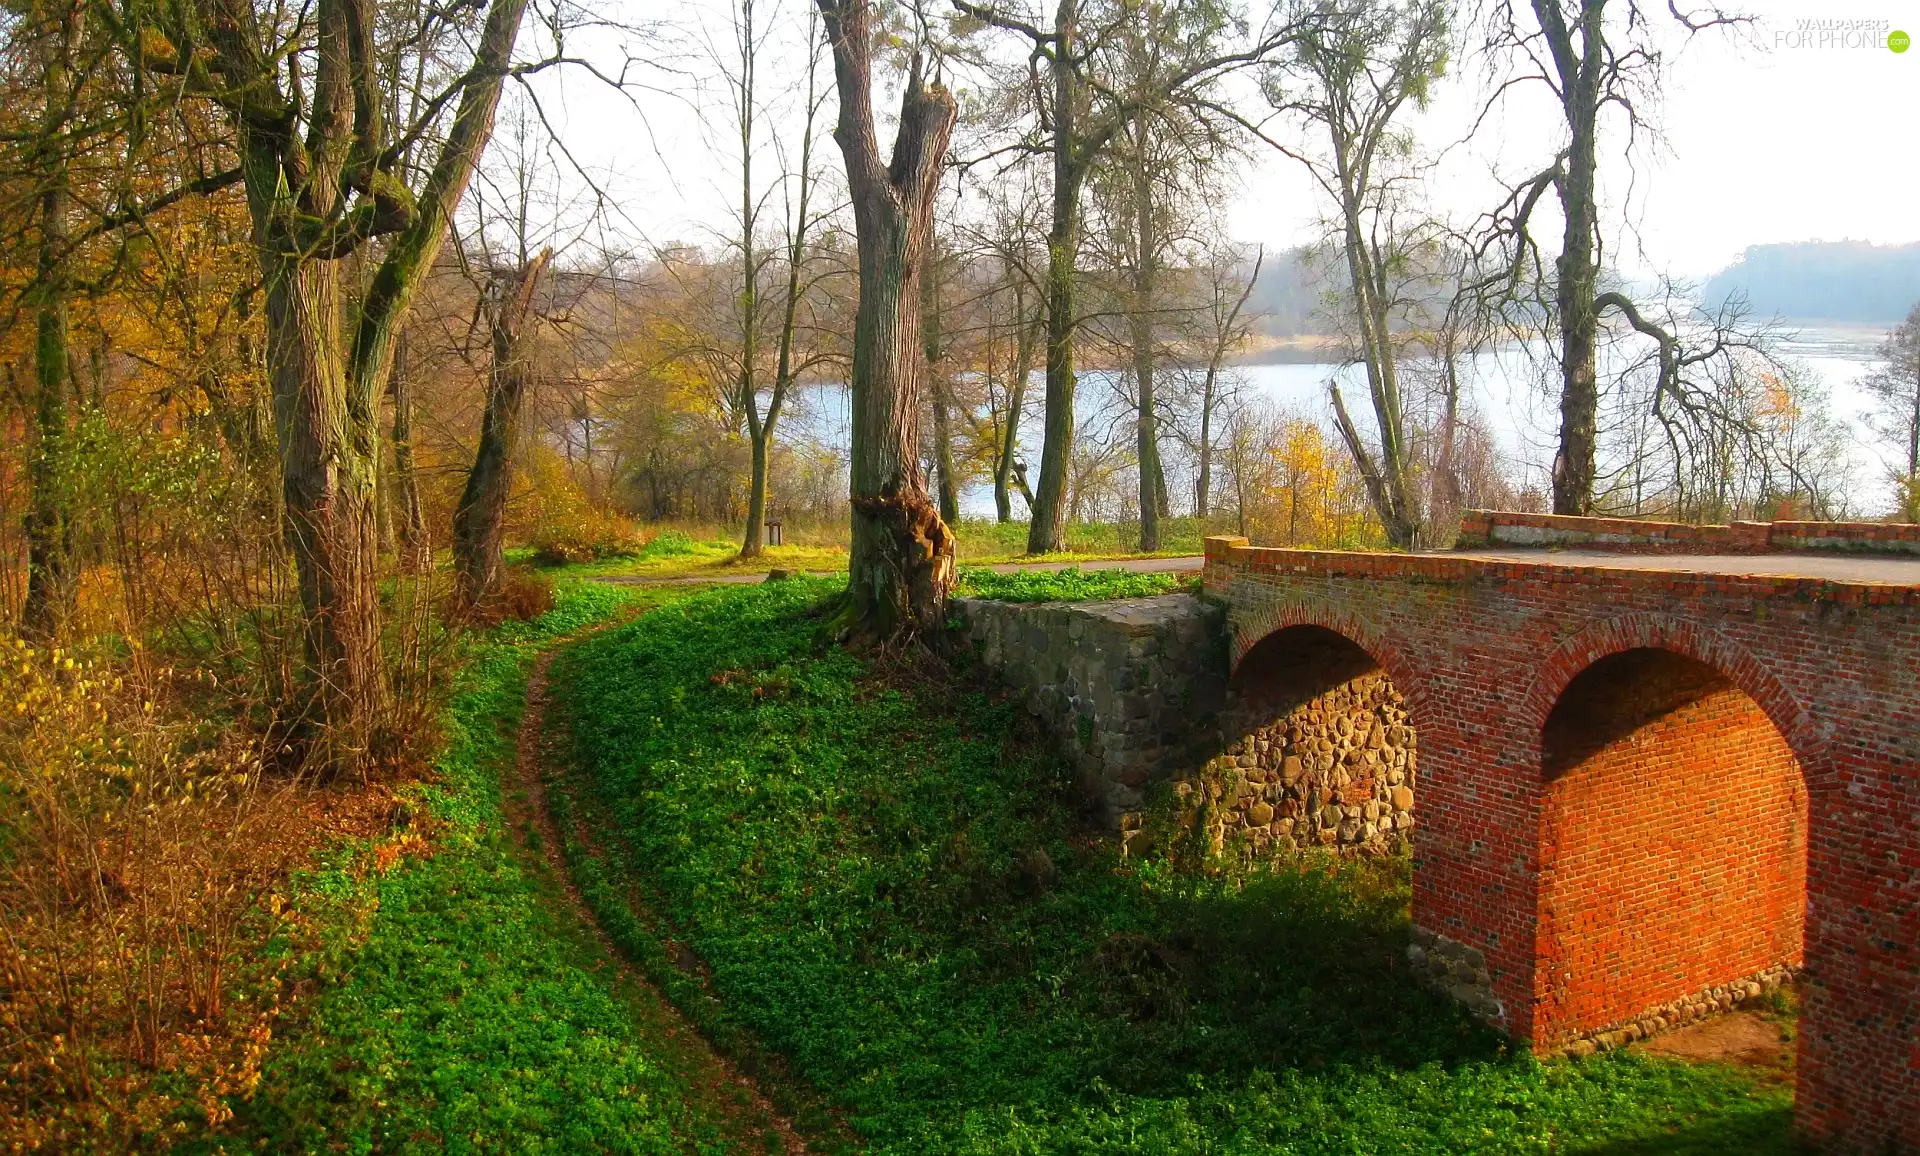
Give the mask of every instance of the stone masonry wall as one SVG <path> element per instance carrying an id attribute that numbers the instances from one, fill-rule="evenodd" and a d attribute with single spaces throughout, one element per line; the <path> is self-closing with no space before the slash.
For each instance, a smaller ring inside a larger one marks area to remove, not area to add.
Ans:
<path id="1" fill-rule="evenodd" d="M 1225 660 L 1222 611 L 1188 593 L 1147 598 L 1081 603 L 1018 604 L 964 598 L 952 601 L 984 663 L 1024 696 L 1029 710 L 1043 721 L 1075 765 L 1084 799 L 1106 826 L 1118 830 L 1124 817 L 1140 810 L 1147 782 L 1203 760 L 1218 736 L 1218 714 L 1224 701 Z"/>
<path id="2" fill-rule="evenodd" d="M 1319 847 L 1345 852 L 1385 852 L 1407 838 L 1412 828 L 1417 755 L 1403 700 L 1379 669 L 1341 678 L 1353 663 L 1315 638 L 1305 638 L 1284 657 L 1338 673 L 1325 689 L 1293 683 L 1281 689 L 1260 685 L 1236 685 L 1223 718 L 1227 735 L 1240 735 L 1203 768 L 1198 780 L 1180 785 L 1182 796 L 1213 807 L 1210 831 L 1216 851 L 1238 836 L 1252 855 Z M 1190 794 L 1198 789 L 1209 793 L 1203 801 Z"/>

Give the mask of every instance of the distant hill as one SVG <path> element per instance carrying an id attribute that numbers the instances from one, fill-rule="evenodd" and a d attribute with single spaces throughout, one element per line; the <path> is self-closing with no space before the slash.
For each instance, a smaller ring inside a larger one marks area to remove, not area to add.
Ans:
<path id="1" fill-rule="evenodd" d="M 1763 244 L 1746 249 L 1740 260 L 1710 277 L 1701 287 L 1700 300 L 1712 309 L 1736 293 L 1744 293 L 1754 313 L 1762 317 L 1776 314 L 1788 320 L 1890 325 L 1902 319 L 1920 298 L 1920 243 L 1884 246 L 1854 241 Z"/>
<path id="2" fill-rule="evenodd" d="M 1303 247 L 1271 249 L 1266 253 L 1261 272 L 1247 306 L 1248 313 L 1255 319 L 1255 331 L 1267 337 L 1289 337 L 1314 333 L 1325 328 L 1322 318 L 1316 316 L 1322 294 L 1329 286 L 1324 274 L 1311 259 L 1311 249 Z"/>

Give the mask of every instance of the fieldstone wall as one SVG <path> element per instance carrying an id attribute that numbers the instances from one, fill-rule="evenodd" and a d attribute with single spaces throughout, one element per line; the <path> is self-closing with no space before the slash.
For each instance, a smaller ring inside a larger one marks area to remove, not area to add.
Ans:
<path id="1" fill-rule="evenodd" d="M 1386 852 L 1411 835 L 1417 767 L 1416 740 L 1402 699 L 1384 673 L 1377 669 L 1342 680 L 1304 699 L 1297 687 L 1263 693 L 1258 685 L 1237 689 L 1223 717 L 1226 735 L 1239 735 L 1202 768 L 1198 779 L 1175 787 L 1183 796 L 1202 802 L 1196 791 L 1205 791 L 1215 811 L 1210 824 L 1216 850 L 1239 836 L 1254 856 L 1323 846 L 1343 853 Z M 1327 661 L 1319 670 L 1341 670 L 1339 655 L 1317 656 L 1309 639 L 1305 662 Z"/>
<path id="2" fill-rule="evenodd" d="M 1025 697 L 1028 709 L 1044 722 L 1076 766 L 1085 801 L 1108 828 L 1120 829 L 1123 817 L 1139 811 L 1148 782 L 1197 764 L 1218 747 L 1218 714 L 1224 702 L 1226 661 L 1222 610 L 1187 593 L 1146 598 L 1095 602 L 1023 604 L 967 599 L 950 602 L 985 664 Z"/>

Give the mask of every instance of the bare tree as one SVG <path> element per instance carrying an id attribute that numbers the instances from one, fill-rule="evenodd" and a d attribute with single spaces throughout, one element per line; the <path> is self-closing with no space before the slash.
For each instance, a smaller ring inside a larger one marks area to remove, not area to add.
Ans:
<path id="1" fill-rule="evenodd" d="M 941 518 L 950 525 L 958 522 L 959 518 L 953 421 L 955 405 L 952 388 L 951 335 L 946 335 L 940 291 L 951 275 L 942 258 L 950 257 L 936 236 L 931 244 L 927 266 L 922 275 L 922 338 L 928 378 L 928 402 L 931 413 L 933 432 L 932 474 L 935 480 L 938 507 Z"/>
<path id="2" fill-rule="evenodd" d="M 1059 0 L 1049 27 L 1035 16 L 1015 14 L 996 5 L 953 0 L 963 15 L 1016 35 L 1028 43 L 1037 132 L 1029 147 L 1050 157 L 1053 173 L 1051 220 L 1048 234 L 1046 399 L 1044 441 L 1028 545 L 1030 554 L 1060 550 L 1067 512 L 1065 500 L 1075 429 L 1075 335 L 1080 322 L 1076 306 L 1078 269 L 1083 227 L 1082 194 L 1093 168 L 1115 138 L 1143 112 L 1162 116 L 1175 107 L 1210 111 L 1217 107 L 1211 92 L 1225 72 L 1262 61 L 1298 36 L 1299 26 L 1290 22 L 1264 27 L 1236 51 L 1221 51 L 1221 36 L 1199 36 L 1176 45 L 1120 93 L 1104 82 L 1102 52 L 1121 28 L 1148 19 L 1159 0 L 1121 0 L 1098 7 L 1089 22 L 1080 0 Z M 1230 23 L 1222 19 L 1211 26 L 1223 31 Z"/>
<path id="3" fill-rule="evenodd" d="M 1394 217 L 1403 174 L 1390 169 L 1396 158 L 1410 154 L 1412 144 L 1395 119 L 1407 105 L 1424 106 L 1431 84 L 1445 69 L 1450 11 L 1446 0 L 1414 0 L 1404 5 L 1367 0 L 1328 0 L 1318 6 L 1314 27 L 1300 38 L 1294 68 L 1274 73 L 1274 80 L 1302 80 L 1300 87 L 1268 86 L 1275 106 L 1301 110 L 1326 135 L 1327 151 L 1297 153 L 1336 205 L 1338 244 L 1346 266 L 1351 312 L 1371 398 L 1377 441 L 1370 448 L 1349 414 L 1336 381 L 1328 386 L 1340 433 L 1361 472 L 1390 544 L 1406 549 L 1417 543 L 1423 518 L 1399 375 L 1395 331 L 1395 292 L 1391 280 L 1411 241 Z"/>
<path id="4" fill-rule="evenodd" d="M 1898 491 L 1900 517 L 1907 522 L 1920 522 L 1920 305 L 1916 305 L 1904 320 L 1890 332 L 1877 350 L 1878 364 L 1863 382 L 1876 407 L 1870 422 L 1875 432 L 1897 455 L 1897 463 L 1891 471 Z"/>
<path id="5" fill-rule="evenodd" d="M 998 385 L 1003 375 L 988 370 L 988 382 L 999 390 L 1004 403 L 993 408 L 991 419 L 996 422 L 993 476 L 997 520 L 1002 524 L 1012 520 L 1012 492 L 1018 488 L 1031 515 L 1034 499 L 1025 479 L 1025 464 L 1019 455 L 1019 433 L 1027 402 L 1027 391 L 1044 324 L 1045 253 L 1042 200 L 1034 187 L 1029 166 L 1020 166 L 983 189 L 990 202 L 987 220 L 970 230 L 973 244 L 991 257 L 995 282 L 986 303 L 991 316 L 987 344 L 990 357 L 998 357 L 1001 347 L 995 336 L 1007 334 L 1012 347 L 1005 361 L 1004 387 Z"/>
<path id="6" fill-rule="evenodd" d="M 918 480 L 918 424 L 926 365 L 920 330 L 920 280 L 932 241 L 934 202 L 958 108 L 941 82 L 926 78 L 924 56 L 916 50 L 909 65 L 891 158 L 882 157 L 876 133 L 872 97 L 873 56 L 880 27 L 872 0 L 818 0 L 833 55 L 840 106 L 836 139 L 844 157 L 856 228 L 859 286 L 850 387 L 852 398 L 852 536 L 848 593 L 840 616 L 852 637 L 888 641 L 943 628 L 946 599 L 954 578 L 955 542 Z"/>
<path id="7" fill-rule="evenodd" d="M 1583 515 L 1592 509 L 1598 466 L 1598 415 L 1600 400 L 1597 353 L 1604 302 L 1600 291 L 1599 142 L 1603 113 L 1612 108 L 1625 118 L 1630 139 L 1652 130 L 1642 111 L 1657 94 L 1664 60 L 1654 41 L 1653 25 L 1664 18 L 1641 0 L 1530 0 L 1531 22 L 1518 14 L 1514 0 L 1494 0 L 1487 14 L 1484 50 L 1490 59 L 1519 58 L 1524 68 L 1498 85 L 1500 93 L 1522 82 L 1541 82 L 1553 93 L 1567 129 L 1565 143 L 1550 166 L 1514 186 L 1504 204 L 1491 215 L 1493 234 L 1511 245 L 1510 278 L 1542 261 L 1530 228 L 1532 211 L 1550 188 L 1562 209 L 1563 234 L 1553 273 L 1550 309 L 1560 335 L 1561 421 L 1553 472 L 1554 513 Z M 1676 0 L 1668 0 L 1667 15 L 1689 34 L 1742 21 L 1713 7 L 1698 13 L 1682 12 Z"/>
<path id="8" fill-rule="evenodd" d="M 812 242 L 824 216 L 816 202 L 818 178 L 815 154 L 818 118 L 826 96 L 819 81 L 821 39 L 813 8 L 808 7 L 804 77 L 796 151 L 791 154 L 780 139 L 773 142 L 783 165 L 768 189 L 756 183 L 754 162 L 771 106 L 762 86 L 761 73 L 771 31 L 759 0 L 735 0 L 731 10 L 732 42 L 720 57 L 730 101 L 732 142 L 738 149 L 740 184 L 736 223 L 741 283 L 736 299 L 739 348 L 731 351 L 733 406 L 744 420 L 751 451 L 746 523 L 740 553 L 743 558 L 759 556 L 764 550 L 771 448 L 794 381 L 816 362 L 797 349 L 797 338 L 818 255 Z M 782 204 L 782 237 L 777 257 L 762 245 L 766 201 L 776 190 Z M 772 323 L 771 376 L 762 373 L 764 331 Z M 778 277 L 778 297 L 766 291 L 764 281 Z"/>
<path id="9" fill-rule="evenodd" d="M 1264 245 L 1256 248 L 1251 268 L 1242 278 L 1240 250 L 1229 246 L 1210 254 L 1204 266 L 1203 307 L 1199 312 L 1201 325 L 1198 336 L 1203 372 L 1198 394 L 1193 449 L 1195 464 L 1194 511 L 1202 521 L 1212 515 L 1213 462 L 1217 451 L 1215 426 L 1226 398 L 1222 373 L 1227 358 L 1247 339 L 1250 324 L 1245 311 L 1264 265 Z"/>

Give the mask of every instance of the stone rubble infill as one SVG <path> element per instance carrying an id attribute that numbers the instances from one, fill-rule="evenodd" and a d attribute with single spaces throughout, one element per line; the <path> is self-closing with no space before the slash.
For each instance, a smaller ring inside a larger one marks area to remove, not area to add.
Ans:
<path id="1" fill-rule="evenodd" d="M 1247 731 L 1204 767 L 1199 777 L 1175 784 L 1184 806 L 1214 807 L 1210 831 L 1217 853 L 1236 835 L 1244 838 L 1255 856 L 1324 846 L 1341 853 L 1383 852 L 1412 833 L 1417 766 L 1416 740 L 1401 698 L 1383 673 L 1373 672 L 1327 690 L 1275 720 Z"/>
<path id="2" fill-rule="evenodd" d="M 1582 1057 L 1623 1047 L 1763 999 L 1779 989 L 1797 982 L 1797 970 L 1785 965 L 1777 965 L 1746 978 L 1710 988 L 1646 1011 L 1633 1018 L 1575 1038 L 1544 1054 L 1543 1058 L 1554 1056 Z"/>
<path id="3" fill-rule="evenodd" d="M 1416 925 L 1406 955 L 1416 977 L 1462 1004 L 1483 1020 L 1498 1027 L 1505 1028 L 1505 1008 L 1493 994 L 1491 976 L 1482 951 Z"/>

